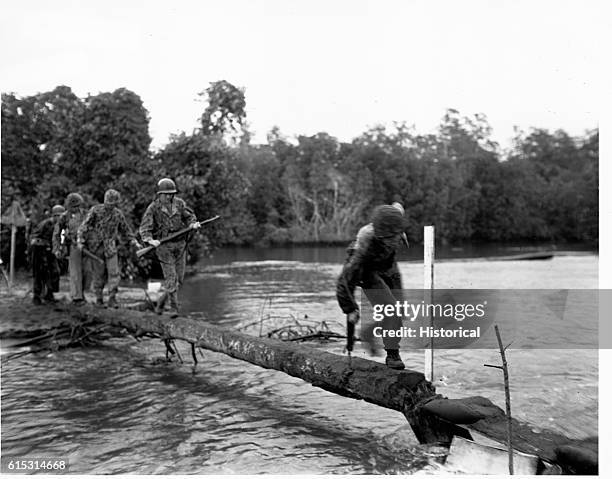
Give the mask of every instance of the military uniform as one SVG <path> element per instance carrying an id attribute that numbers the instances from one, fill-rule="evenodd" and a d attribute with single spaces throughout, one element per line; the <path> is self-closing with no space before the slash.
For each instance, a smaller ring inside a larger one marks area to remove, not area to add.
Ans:
<path id="1" fill-rule="evenodd" d="M 192 224 L 197 223 L 197 219 L 192 210 L 188 208 L 182 199 L 173 196 L 171 204 L 167 208 L 158 197 L 150 204 L 144 214 L 140 227 L 140 235 L 143 242 L 147 243 L 151 240 L 159 240 Z M 178 290 L 183 281 L 185 267 L 187 243 L 185 237 L 181 237 L 176 240 L 159 245 L 156 249 L 156 253 L 162 268 L 164 279 L 162 297 L 158 303 L 162 306 L 168 298 L 172 309 L 178 311 Z"/>
<path id="2" fill-rule="evenodd" d="M 70 296 L 73 301 L 84 301 L 84 293 L 89 282 L 89 275 L 87 270 L 84 270 L 81 252 L 76 246 L 77 240 L 77 231 L 79 227 L 84 220 L 86 215 L 86 210 L 81 207 L 73 211 L 66 211 L 59 219 L 54 228 L 53 237 L 53 251 L 57 258 L 68 256 L 68 263 L 70 286 Z M 64 241 L 62 244 L 62 231 L 64 231 Z"/>
<path id="3" fill-rule="evenodd" d="M 52 254 L 52 239 L 56 218 L 51 217 L 42 221 L 35 226 L 30 237 L 32 267 L 33 279 L 33 299 L 35 304 L 40 304 L 42 299 L 49 301 L 55 301 L 53 293 L 59 291 L 59 269 L 56 257 Z"/>
<path id="4" fill-rule="evenodd" d="M 397 301 L 401 301 L 402 282 L 395 256 L 402 239 L 403 216 L 395 207 L 384 205 L 375 211 L 375 221 L 361 228 L 356 239 L 348 248 L 348 255 L 336 285 L 336 297 L 343 312 L 348 315 L 360 311 L 354 296 L 355 287 L 360 286 L 371 304 L 395 305 Z M 388 354 L 387 365 L 391 359 L 398 369 L 403 369 L 404 365 L 399 358 L 400 337 L 389 337 L 385 335 L 382 342 Z M 385 315 L 382 324 L 383 330 L 399 329 L 402 325 L 401 317 L 394 315 Z M 362 330 L 362 338 L 369 342 L 373 350 L 374 339 L 372 333 L 373 325 L 369 325 Z"/>
<path id="5" fill-rule="evenodd" d="M 77 241 L 95 255 L 104 260 L 104 265 L 89 258 L 85 259 L 92 271 L 93 279 L 93 287 L 97 302 L 101 303 L 103 299 L 103 288 L 108 279 L 109 301 L 110 306 L 116 306 L 116 296 L 120 279 L 120 274 L 117 251 L 117 238 L 119 234 L 133 244 L 138 244 L 136 239 L 121 210 L 113 204 L 108 204 L 106 202 L 92 207 L 78 230 Z"/>

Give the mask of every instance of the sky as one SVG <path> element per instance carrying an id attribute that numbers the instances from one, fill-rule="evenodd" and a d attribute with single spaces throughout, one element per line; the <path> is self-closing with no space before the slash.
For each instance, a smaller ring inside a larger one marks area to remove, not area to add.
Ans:
<path id="1" fill-rule="evenodd" d="M 248 121 L 256 142 L 265 142 L 267 132 L 275 125 L 287 136 L 325 131 L 343 141 L 349 141 L 373 125 L 404 121 L 421 133 L 433 132 L 448 107 L 467 115 L 485 113 L 493 129 L 493 138 L 507 148 L 517 126 L 527 131 L 531 127 L 565 130 L 575 137 L 598 126 L 602 80 L 604 32 L 611 27 L 603 2 L 554 0 L 424 1 L 253 0 L 249 1 L 114 1 L 16 1 L 0 3 L 0 90 L 25 96 L 66 84 L 79 96 L 125 87 L 139 94 L 151 116 L 150 131 L 155 149 L 165 145 L 171 133 L 192 132 L 205 105 L 198 94 L 212 82 L 224 79 L 245 89 Z"/>

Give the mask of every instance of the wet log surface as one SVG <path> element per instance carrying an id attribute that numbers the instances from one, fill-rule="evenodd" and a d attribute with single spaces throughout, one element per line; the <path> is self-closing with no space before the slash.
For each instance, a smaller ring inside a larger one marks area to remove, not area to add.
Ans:
<path id="1" fill-rule="evenodd" d="M 17 330 L 37 323 L 40 329 L 40 315 L 44 315 L 44 324 L 55 328 L 67 320 L 79 321 L 96 319 L 107 324 L 124 328 L 137 336 L 145 332 L 158 334 L 164 337 L 187 341 L 199 347 L 226 354 L 230 356 L 265 368 L 277 370 L 301 379 L 323 389 L 341 395 L 365 401 L 402 412 L 412 410 L 416 404 L 435 395 L 435 390 L 421 372 L 391 370 L 383 364 L 359 358 L 353 358 L 349 366 L 348 357 L 325 352 L 305 345 L 265 338 L 260 338 L 221 328 L 199 320 L 183 317 L 171 318 L 167 315 L 159 316 L 152 313 L 121 309 L 110 309 L 96 308 L 88 305 L 79 307 L 57 306 L 53 308 L 37 307 L 24 304 L 0 305 L 0 315 L 4 318 L 24 318 L 25 324 L 17 326 L 15 320 L 9 322 L 13 327 L 6 328 L 7 324 L 3 321 L 2 337 L 14 337 Z"/>
<path id="2" fill-rule="evenodd" d="M 359 358 L 352 358 L 350 365 L 347 357 L 322 351 L 303 344 L 256 337 L 214 326 L 202 320 L 184 317 L 172 318 L 129 309 L 104 309 L 87 305 L 79 307 L 64 305 L 42 307 L 16 301 L 0 303 L 0 316 L 2 323 L 0 338 L 12 338 L 33 336 L 68 323 L 79 323 L 97 321 L 127 330 L 135 336 L 151 333 L 164 337 L 187 341 L 199 347 L 225 354 L 265 368 L 278 370 L 334 393 L 403 412 L 421 441 L 433 441 L 448 442 L 453 434 L 469 438 L 469 431 L 475 431 L 502 444 L 506 443 L 506 418 L 504 412 L 485 398 L 478 397 L 448 400 L 439 395 L 421 372 L 407 370 L 401 371 L 391 370 L 383 364 Z M 513 420 L 513 439 L 515 450 L 536 455 L 547 461 L 562 464 L 567 472 L 592 473 L 597 470 L 597 438 L 574 440 L 550 431 L 535 432 L 530 425 Z M 439 408 L 428 408 L 426 403 L 449 400 L 450 413 Z M 457 406 L 461 415 L 469 409 L 471 419 L 457 417 Z"/>

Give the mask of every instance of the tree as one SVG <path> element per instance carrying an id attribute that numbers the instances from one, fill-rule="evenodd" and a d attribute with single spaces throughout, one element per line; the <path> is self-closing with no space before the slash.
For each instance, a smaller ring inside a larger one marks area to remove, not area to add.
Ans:
<path id="1" fill-rule="evenodd" d="M 235 139 L 244 136 L 246 132 L 246 103 L 244 89 L 239 88 L 224 80 L 212 82 L 208 88 L 198 95 L 206 98 L 208 104 L 200 119 L 202 132 L 204 135 L 215 134 L 227 134 Z"/>

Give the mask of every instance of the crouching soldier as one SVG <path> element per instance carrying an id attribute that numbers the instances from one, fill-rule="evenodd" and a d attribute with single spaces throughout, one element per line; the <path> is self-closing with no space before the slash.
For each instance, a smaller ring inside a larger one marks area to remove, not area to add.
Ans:
<path id="1" fill-rule="evenodd" d="M 42 300 L 52 303 L 56 301 L 54 297 L 53 293 L 59 291 L 59 269 L 56 258 L 52 251 L 53 237 L 53 233 L 55 225 L 65 210 L 61 205 L 56 205 L 51 209 L 52 216 L 42 221 L 35 226 L 30 237 L 31 252 L 33 279 L 33 303 L 37 305 L 42 304 Z"/>
<path id="2" fill-rule="evenodd" d="M 117 240 L 118 234 L 130 241 L 133 246 L 140 248 L 141 246 L 136 239 L 122 212 L 118 206 L 120 195 L 116 190 L 110 189 L 105 192 L 104 199 L 104 204 L 99 204 L 92 207 L 77 232 L 77 244 L 80 251 L 86 248 L 92 253 L 104 261 L 100 262 L 87 257 L 86 260 L 93 274 L 93 289 L 96 296 L 96 304 L 103 305 L 103 291 L 104 285 L 108 280 L 108 289 L 109 293 L 108 306 L 114 308 L 118 306 L 116 296 L 120 279 L 120 275 L 117 251 Z"/>
<path id="3" fill-rule="evenodd" d="M 359 307 L 354 297 L 354 291 L 357 285 L 361 287 L 372 305 L 379 304 L 394 304 L 401 299 L 393 294 L 402 289 L 401 278 L 395 258 L 396 252 L 404 238 L 405 225 L 402 206 L 398 203 L 392 205 L 383 205 L 375 208 L 371 223 L 361 228 L 354 243 L 349 248 L 349 254 L 337 283 L 336 294 L 338 302 L 348 321 L 356 325 L 360 318 Z M 382 340 L 387 353 L 386 360 L 387 367 L 404 370 L 405 366 L 399 354 L 400 337 L 389 337 L 385 335 Z M 382 326 L 383 330 L 400 329 L 402 324 L 399 316 L 387 316 L 383 321 Z M 367 328 L 361 333 L 373 349 L 372 328 Z"/>
<path id="4" fill-rule="evenodd" d="M 67 211 L 60 216 L 54 228 L 53 235 L 53 252 L 58 259 L 62 259 L 68 256 L 68 264 L 70 287 L 70 295 L 73 303 L 78 304 L 84 303 L 84 292 L 88 283 L 88 276 L 83 268 L 82 258 L 81 253 L 76 246 L 77 242 L 77 230 L 85 218 L 86 211 L 83 207 L 83 197 L 77 193 L 70 193 L 66 199 L 66 205 Z"/>
<path id="5" fill-rule="evenodd" d="M 185 268 L 187 241 L 184 235 L 172 241 L 161 244 L 159 240 L 188 226 L 194 229 L 200 228 L 200 224 L 192 210 L 188 208 L 183 200 L 175 196 L 177 192 L 175 182 L 167 177 L 159 181 L 157 187 L 157 197 L 148 207 L 144 214 L 140 227 L 140 236 L 143 241 L 155 247 L 157 256 L 162 268 L 164 278 L 162 294 L 157 302 L 156 313 L 162 314 L 165 304 L 169 299 L 171 312 L 175 315 L 179 312 L 178 290 L 183 281 Z"/>

